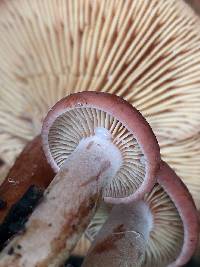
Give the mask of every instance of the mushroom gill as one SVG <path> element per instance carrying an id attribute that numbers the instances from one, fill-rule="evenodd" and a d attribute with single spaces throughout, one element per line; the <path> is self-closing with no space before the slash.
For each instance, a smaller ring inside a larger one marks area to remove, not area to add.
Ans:
<path id="1" fill-rule="evenodd" d="M 173 261 L 175 261 L 181 250 L 183 245 L 184 233 L 183 223 L 178 211 L 173 202 L 165 191 L 161 186 L 157 184 L 154 188 L 151 193 L 144 198 L 144 200 L 149 206 L 154 220 L 152 229 L 150 234 L 145 253 L 145 257 L 144 262 L 142 266 L 146 266 L 159 267 L 166 266 Z"/>
<path id="2" fill-rule="evenodd" d="M 102 110 L 88 106 L 84 107 L 74 108 L 65 112 L 57 118 L 51 127 L 48 137 L 49 143 L 49 148 L 58 168 L 60 168 L 69 156 L 76 148 L 81 140 L 98 134 L 100 136 L 104 135 L 103 129 L 106 129 L 111 135 L 112 142 L 119 150 L 122 156 L 123 163 L 113 180 L 109 187 L 104 190 L 103 196 L 122 197 L 130 195 L 138 189 L 142 184 L 144 182 L 147 170 L 145 170 L 146 166 L 144 153 L 137 141 L 132 132 L 127 129 L 116 117 L 103 110 Z M 117 155 L 112 155 L 110 156 L 114 157 Z M 116 110 L 118 107 L 116 104 Z M 92 144 L 95 141 L 91 141 Z"/>
<path id="3" fill-rule="evenodd" d="M 161 145 L 189 137 L 199 130 L 200 120 L 199 92 L 200 58 L 199 41 L 200 43 L 199 23 L 192 11 L 180 0 L 148 0 L 144 1 L 120 0 L 51 0 L 35 0 L 28 2 L 24 0 L 2 0 L 0 4 L 0 32 L 1 36 L 0 49 L 0 78 L 1 82 L 0 91 L 0 138 L 1 142 L 0 157 L 10 164 L 23 148 L 26 142 L 39 133 L 42 121 L 49 107 L 53 105 L 57 100 L 70 93 L 86 90 L 93 90 L 114 93 L 121 96 L 137 107 L 150 123 L 159 140 Z"/>
<path id="4" fill-rule="evenodd" d="M 145 228 L 150 228 L 148 239 L 146 245 L 142 266 L 143 267 L 164 267 L 176 260 L 182 249 L 184 241 L 184 231 L 183 222 L 175 205 L 173 201 L 165 190 L 158 184 L 156 184 L 152 191 L 143 198 L 144 203 L 148 206 L 152 217 L 152 225 L 150 226 L 146 225 Z M 86 234 L 91 241 L 95 240 L 99 237 L 96 237 L 102 226 L 107 220 L 111 211 L 111 207 L 105 206 L 105 204 L 100 207 L 88 228 Z M 137 202 L 132 203 L 132 210 L 134 211 L 138 204 Z M 126 259 L 121 259 L 125 265 Z M 132 227 L 134 230 L 134 220 L 132 223 Z M 126 210 L 126 206 L 124 206 L 123 210 Z M 114 206 L 117 211 L 118 207 Z M 121 222 L 125 219 L 121 218 Z M 132 229 L 130 227 L 129 231 Z M 133 266 L 129 264 L 128 266 Z"/>

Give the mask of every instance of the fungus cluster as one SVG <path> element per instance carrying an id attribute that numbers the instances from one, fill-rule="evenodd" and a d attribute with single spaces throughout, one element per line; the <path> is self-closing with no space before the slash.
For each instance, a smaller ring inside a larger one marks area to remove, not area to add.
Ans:
<path id="1" fill-rule="evenodd" d="M 195 200 L 196 205 L 200 209 L 199 192 L 199 180 L 200 166 L 199 162 L 200 102 L 199 80 L 200 72 L 200 36 L 199 32 L 200 22 L 191 9 L 181 0 L 146 0 L 142 1 L 122 0 L 50 0 L 34 0 L 29 3 L 25 0 L 2 0 L 0 4 L 0 31 L 1 35 L 0 50 L 0 159 L 6 166 L 0 164 L 0 180 L 4 178 L 5 172 L 29 141 L 37 146 L 33 159 L 29 156 L 30 173 L 26 175 L 25 169 L 17 165 L 9 172 L 2 186 L 6 190 L 7 202 L 0 211 L 0 219 L 3 220 L 14 203 L 20 200 L 32 184 L 36 184 L 44 190 L 59 170 L 61 166 L 74 151 L 83 138 L 106 136 L 107 140 L 116 148 L 113 155 L 121 154 L 118 159 L 125 164 L 120 166 L 120 171 L 114 170 L 117 174 L 109 185 L 101 190 L 102 196 L 109 201 L 114 202 L 120 200 L 125 202 L 144 193 L 148 189 L 153 181 L 154 166 L 149 160 L 153 155 L 145 150 L 134 134 L 127 136 L 129 129 L 113 119 L 112 115 L 96 108 L 79 108 L 78 113 L 69 110 L 54 123 L 52 130 L 46 132 L 51 140 L 58 145 L 54 148 L 51 144 L 44 147 L 52 167 L 45 162 L 43 166 L 37 163 L 37 150 L 39 154 L 38 161 L 43 162 L 44 156 L 41 152 L 41 143 L 32 139 L 40 133 L 42 122 L 49 108 L 64 96 L 77 92 L 88 90 L 111 93 L 121 96 L 140 111 L 150 124 L 159 142 L 163 159 L 171 165 L 187 185 Z M 43 184 L 40 180 L 42 173 L 47 171 Z M 67 132 L 62 128 L 65 121 L 69 127 Z M 25 153 L 18 162 L 28 156 L 25 148 Z M 59 153 L 60 146 L 65 150 L 64 154 Z M 59 138 L 54 142 L 55 133 Z M 89 122 L 85 127 L 82 122 Z M 118 185 L 123 185 L 119 191 Z M 60 129 L 58 134 L 56 126 Z M 134 170 L 129 168 L 134 165 Z M 102 123 L 104 117 L 106 122 Z"/>
<path id="2" fill-rule="evenodd" d="M 34 187 L 34 194 L 31 198 L 34 202 L 32 211 L 23 219 L 24 225 L 19 227 L 19 232 L 15 231 L 13 236 L 9 233 L 6 237 L 0 257 L 0 267 L 12 266 L 16 263 L 18 267 L 46 266 L 59 266 L 63 264 L 84 232 L 91 238 L 96 237 L 83 264 L 84 267 L 123 266 L 157 266 L 162 267 L 169 266 L 180 266 L 184 264 L 191 258 L 197 245 L 198 239 L 199 223 L 196 209 L 191 196 L 184 185 L 167 164 L 161 162 L 158 143 L 149 125 L 140 113 L 131 105 L 120 97 L 106 93 L 88 92 L 84 92 L 71 95 L 61 100 L 50 109 L 44 121 L 42 130 L 42 145 L 44 154 L 33 145 L 41 141 L 39 136 L 29 145 L 37 151 L 33 155 L 40 157 L 40 164 L 34 172 L 34 176 L 41 175 L 43 170 L 49 166 L 51 173 L 41 185 L 34 177 L 34 185 L 41 189 L 47 187 L 42 196 L 40 191 Z M 13 207 L 5 218 L 0 230 L 11 229 L 13 208 L 17 212 L 21 202 Z M 91 226 L 85 231 L 97 210 L 93 223 L 101 228 L 103 218 L 109 217 L 97 235 L 97 228 Z M 30 179 L 23 177 L 18 186 L 24 190 L 30 185 Z M 96 219 L 99 215 L 98 208 L 102 202 L 106 203 L 100 217 L 100 224 Z M 34 157 L 30 157 L 27 167 L 34 165 Z M 28 146 L 17 161 L 21 160 L 29 149 Z M 50 166 L 54 169 L 56 175 L 50 183 L 53 175 Z M 7 189 L 5 184 L 1 191 Z M 23 199 L 27 198 L 27 191 Z M 6 192 L 5 197 L 10 194 Z"/>
<path id="3" fill-rule="evenodd" d="M 25 225 L 26 231 L 13 239 L 3 251 L 0 266 L 8 266 L 16 262 L 20 265 L 34 266 L 40 264 L 56 266 L 63 263 L 86 228 L 101 198 L 108 202 L 114 203 L 119 201 L 123 203 L 142 196 L 146 191 L 150 191 L 152 186 L 155 182 L 155 175 L 160 165 L 160 156 L 158 143 L 149 125 L 139 112 L 127 102 L 116 96 L 103 93 L 85 92 L 72 95 L 58 102 L 49 112 L 44 122 L 42 133 L 43 147 L 47 160 L 57 174 L 45 191 L 43 200 L 33 212 Z M 10 255 L 10 248 L 15 252 Z M 21 248 L 19 253 L 18 246 Z"/>
<path id="4" fill-rule="evenodd" d="M 35 0 L 30 3 L 25 0 L 2 0 L 0 6 L 0 31 L 1 35 L 0 50 L 0 143 L 0 158 L 10 166 L 27 142 L 40 133 L 42 121 L 49 108 L 63 97 L 71 93 L 86 90 L 103 91 L 121 96 L 135 106 L 145 117 L 150 124 L 158 139 L 161 146 L 161 153 L 165 145 L 172 147 L 166 156 L 172 167 L 176 167 L 170 155 L 176 155 L 176 143 L 186 140 L 199 132 L 200 121 L 199 117 L 200 109 L 199 75 L 200 53 L 199 48 L 200 36 L 199 31 L 200 23 L 190 8 L 181 0 L 147 0 L 143 1 L 121 0 L 98 0 L 94 1 L 70 0 L 63 1 Z M 190 169 L 192 165 L 195 173 L 192 177 L 187 171 L 183 172 L 181 168 L 176 170 L 185 181 L 198 180 L 199 164 L 193 165 L 192 153 L 185 163 L 185 168 Z M 176 157 L 175 162 L 181 164 L 182 153 L 186 151 L 180 150 L 180 157 Z"/>

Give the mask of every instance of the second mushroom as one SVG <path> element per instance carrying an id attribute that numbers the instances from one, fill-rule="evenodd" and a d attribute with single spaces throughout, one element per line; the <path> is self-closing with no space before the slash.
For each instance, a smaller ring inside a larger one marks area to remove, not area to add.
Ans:
<path id="1" fill-rule="evenodd" d="M 176 267 L 185 265 L 193 255 L 197 246 L 199 227 L 199 222 L 196 208 L 189 192 L 179 178 L 169 166 L 163 162 L 160 170 L 157 176 L 158 181 L 150 193 L 146 194 L 143 199 L 137 200 L 125 205 L 121 204 L 111 207 L 103 205 L 95 216 L 87 231 L 87 235 L 94 240 L 82 267 L 102 267 L 106 266 L 115 267 Z"/>

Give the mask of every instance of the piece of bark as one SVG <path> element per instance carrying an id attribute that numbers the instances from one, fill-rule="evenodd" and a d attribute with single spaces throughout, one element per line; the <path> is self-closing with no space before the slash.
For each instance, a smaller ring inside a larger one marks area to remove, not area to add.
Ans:
<path id="1" fill-rule="evenodd" d="M 41 138 L 42 137 L 38 136 L 30 142 L 19 156 L 3 182 L 0 187 L 0 200 L 4 202 L 4 207 L 0 211 L 0 223 L 2 223 L 4 219 L 13 205 L 17 203 L 32 185 L 34 185 L 41 189 L 45 189 L 49 184 L 55 176 L 54 172 L 51 167 L 47 162 L 42 148 Z"/>

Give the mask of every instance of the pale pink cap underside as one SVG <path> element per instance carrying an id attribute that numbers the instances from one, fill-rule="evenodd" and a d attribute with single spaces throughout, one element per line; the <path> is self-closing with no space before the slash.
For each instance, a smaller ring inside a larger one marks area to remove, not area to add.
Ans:
<path id="1" fill-rule="evenodd" d="M 106 93 L 102 93 L 94 92 L 87 91 L 70 95 L 65 98 L 61 99 L 58 103 L 54 105 L 48 113 L 44 121 L 42 131 L 43 148 L 48 161 L 56 172 L 58 172 L 59 168 L 53 158 L 50 151 L 48 141 L 48 136 L 49 130 L 56 118 L 65 112 L 69 109 L 77 107 L 84 107 L 86 106 L 95 108 L 100 109 L 106 112 L 115 117 L 133 134 L 139 145 L 145 157 L 146 167 L 146 175 L 144 181 L 138 190 L 134 194 L 127 197 L 121 198 L 105 197 L 105 202 L 116 203 L 124 203 L 132 201 L 133 199 L 142 198 L 146 192 L 150 192 L 152 188 L 156 181 L 155 177 L 157 172 L 159 168 L 160 160 L 160 153 L 159 146 L 157 142 L 156 138 L 151 128 L 147 122 L 141 114 L 131 105 L 120 97 Z"/>

